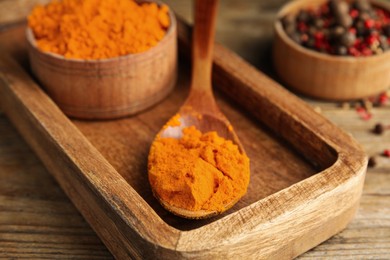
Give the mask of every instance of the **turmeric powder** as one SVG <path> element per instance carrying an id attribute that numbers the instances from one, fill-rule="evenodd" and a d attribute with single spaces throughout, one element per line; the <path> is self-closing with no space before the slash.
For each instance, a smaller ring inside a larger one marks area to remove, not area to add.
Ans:
<path id="1" fill-rule="evenodd" d="M 201 210 L 222 212 L 226 210 L 226 206 L 242 197 L 246 192 L 249 182 L 250 175 L 249 170 L 249 158 L 244 154 L 240 152 L 238 146 L 227 140 L 221 137 L 215 132 L 202 133 L 194 126 L 182 129 L 183 136 L 179 139 L 157 136 L 151 147 L 148 164 L 149 176 L 149 180 L 155 195 L 169 205 L 188 210 L 195 211 Z"/>
<path id="2" fill-rule="evenodd" d="M 62 55 L 67 58 L 86 59 L 103 59 L 141 52 L 145 51 L 154 46 L 163 38 L 170 24 L 169 10 L 166 5 L 159 6 L 155 3 L 142 3 L 140 4 L 133 0 L 62 0 L 60 1 L 54 1 L 44 6 L 39 5 L 34 8 L 28 18 L 28 24 L 34 34 L 38 48 L 43 51 L 50 52 Z"/>

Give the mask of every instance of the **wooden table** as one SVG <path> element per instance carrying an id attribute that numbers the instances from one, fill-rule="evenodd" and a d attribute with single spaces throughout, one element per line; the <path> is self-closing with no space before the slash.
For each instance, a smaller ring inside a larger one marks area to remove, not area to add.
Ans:
<path id="1" fill-rule="evenodd" d="M 62 191 L 4 114 L 0 113 L 0 258 L 46 258 L 111 259 L 112 256 Z M 368 169 L 360 208 L 355 218 L 345 230 L 301 256 L 299 258 L 376 259 L 385 259 L 390 257 L 390 159 L 380 156 L 384 149 L 390 149 L 390 130 L 382 135 L 374 135 L 371 131 L 376 122 L 380 122 L 390 125 L 390 104 L 372 109 L 373 119 L 366 121 L 361 119 L 353 108 L 348 109 L 337 103 L 317 101 L 302 97 L 320 112 L 343 129 L 353 135 L 362 145 L 370 156 L 376 156 L 377 166 Z M 223 0 L 221 3 L 217 27 L 217 40 L 238 53 L 245 59 L 274 78 L 269 52 L 272 40 L 272 25 L 276 12 L 285 1 L 235 0 Z M 3 24 L 12 24 L 23 19 L 34 1 L 22 1 L 0 0 L 0 37 L 13 28 Z M 191 1 L 169 0 L 165 1 L 183 17 L 191 21 Z"/>

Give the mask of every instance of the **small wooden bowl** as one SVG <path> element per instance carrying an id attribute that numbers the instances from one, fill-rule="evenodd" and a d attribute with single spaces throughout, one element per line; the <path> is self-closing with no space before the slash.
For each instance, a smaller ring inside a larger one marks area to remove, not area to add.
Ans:
<path id="1" fill-rule="evenodd" d="M 37 48 L 32 30 L 27 28 L 27 35 L 30 64 L 33 72 L 48 94 L 63 111 L 67 116 L 85 119 L 111 119 L 131 115 L 141 111 L 157 103 L 167 96 L 176 83 L 177 73 L 177 32 L 175 16 L 170 9 L 170 17 L 171 23 L 164 38 L 155 46 L 145 52 L 107 59 L 95 60 L 68 59 L 56 54 L 41 51 Z"/>
<path id="2" fill-rule="evenodd" d="M 386 90 L 390 85 L 390 50 L 382 54 L 365 57 L 335 56 L 314 51 L 301 46 L 295 42 L 288 36 L 284 30 L 280 19 L 289 13 L 295 13 L 302 9 L 306 9 L 309 7 L 316 7 L 326 2 L 326 0 L 298 0 L 291 2 L 283 7 L 278 13 L 274 28 L 275 30 L 275 37 L 273 49 L 273 60 L 275 69 L 281 80 L 294 90 L 308 96 L 328 100 L 334 100 L 338 101 L 356 99 L 362 98 L 374 95 Z M 389 4 L 371 1 L 372 4 L 383 9 L 390 10 Z"/>

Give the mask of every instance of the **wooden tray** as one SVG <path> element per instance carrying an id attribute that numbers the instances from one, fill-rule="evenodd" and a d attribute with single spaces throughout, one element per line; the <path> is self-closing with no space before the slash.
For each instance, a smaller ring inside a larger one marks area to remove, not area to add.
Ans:
<path id="1" fill-rule="evenodd" d="M 245 62 L 235 54 L 219 45 L 215 46 L 213 84 L 218 88 L 217 95 L 219 105 L 233 124 L 251 160 L 251 180 L 248 192 L 235 206 L 223 215 L 205 220 L 188 220 L 173 216 L 162 208 L 152 195 L 147 179 L 147 156 L 150 145 L 155 135 L 168 118 L 175 113 L 187 95 L 189 82 L 189 71 L 186 62 L 182 63 L 178 86 L 168 98 L 154 108 L 132 117 L 109 121 L 81 121 L 68 119 L 44 92 L 29 74 L 23 25 L 0 38 L 0 104 L 7 115 L 115 257 L 119 259 L 128 258 L 231 258 L 240 257 L 281 259 L 292 258 L 308 250 L 342 230 L 355 214 L 362 191 L 367 162 L 366 156 L 361 148 L 352 138 L 315 111 L 311 107 Z M 180 50 L 184 53 L 189 53 L 190 29 L 179 21 L 179 38 Z"/>

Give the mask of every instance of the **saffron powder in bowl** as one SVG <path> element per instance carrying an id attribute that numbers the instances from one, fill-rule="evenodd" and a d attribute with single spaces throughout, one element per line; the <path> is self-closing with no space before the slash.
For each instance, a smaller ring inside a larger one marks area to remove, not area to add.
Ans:
<path id="1" fill-rule="evenodd" d="M 157 2 L 126 0 L 113 1 L 109 0 L 63 0 L 52 2 L 44 6 L 38 6 L 33 9 L 28 19 L 27 37 L 29 45 L 29 54 L 32 71 L 49 95 L 63 111 L 67 116 L 89 119 L 108 119 L 121 117 L 134 114 L 148 108 L 160 101 L 172 90 L 176 82 L 177 72 L 177 63 L 176 22 L 173 12 L 164 4 Z"/>

